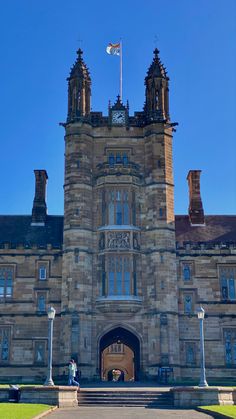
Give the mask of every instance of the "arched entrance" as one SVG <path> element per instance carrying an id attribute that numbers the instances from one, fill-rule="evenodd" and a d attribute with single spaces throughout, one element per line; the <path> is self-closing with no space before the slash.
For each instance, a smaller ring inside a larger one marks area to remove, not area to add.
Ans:
<path id="1" fill-rule="evenodd" d="M 101 339 L 99 351 L 100 355 L 100 375 L 102 380 L 108 381 L 113 380 L 118 376 L 117 381 L 136 381 L 139 379 L 140 361 L 140 343 L 138 338 L 133 333 L 122 327 L 117 327 L 106 333 Z M 114 373 L 114 370 L 118 370 L 122 374 Z"/>

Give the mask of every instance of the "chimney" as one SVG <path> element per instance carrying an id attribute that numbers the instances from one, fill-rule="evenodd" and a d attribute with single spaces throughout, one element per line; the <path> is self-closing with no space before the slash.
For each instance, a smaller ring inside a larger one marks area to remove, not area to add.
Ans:
<path id="1" fill-rule="evenodd" d="M 187 177 L 189 188 L 189 207 L 188 211 L 189 213 L 189 217 L 191 225 L 204 225 L 204 213 L 200 192 L 200 178 L 201 170 L 190 170 Z"/>
<path id="2" fill-rule="evenodd" d="M 35 195 L 33 203 L 32 214 L 32 220 L 31 225 L 34 226 L 44 226 L 45 224 L 47 213 L 47 208 L 45 199 L 46 193 L 46 185 L 48 177 L 47 174 L 46 170 L 34 170 L 35 176 Z"/>

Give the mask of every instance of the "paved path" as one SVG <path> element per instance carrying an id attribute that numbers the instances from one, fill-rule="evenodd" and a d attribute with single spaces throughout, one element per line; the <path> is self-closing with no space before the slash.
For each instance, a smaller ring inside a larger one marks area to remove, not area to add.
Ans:
<path id="1" fill-rule="evenodd" d="M 69 409 L 58 409 L 49 415 L 48 414 L 48 419 L 99 419 L 153 419 L 157 418 L 170 419 L 212 419 L 212 416 L 202 413 L 197 412 L 191 409 L 151 409 L 139 407 L 138 408 L 132 407 L 104 407 L 76 407 Z"/>

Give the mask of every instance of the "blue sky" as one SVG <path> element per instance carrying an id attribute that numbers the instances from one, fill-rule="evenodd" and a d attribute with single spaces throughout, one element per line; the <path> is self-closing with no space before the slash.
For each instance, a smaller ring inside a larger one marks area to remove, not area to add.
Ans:
<path id="1" fill-rule="evenodd" d="M 123 100 L 129 99 L 131 114 L 135 110 L 142 110 L 144 99 L 144 77 L 153 57 L 154 41 L 156 36 L 161 59 L 167 68 L 170 79 L 170 104 L 171 120 L 179 123 L 174 139 L 175 212 L 179 214 L 187 213 L 188 203 L 187 174 L 190 169 L 202 169 L 201 186 L 203 203 L 206 214 L 236 214 L 235 118 L 236 114 L 236 0 L 155 0 L 139 1 L 121 0 L 117 2 L 104 1 L 56 0 L 0 0 L 1 9 L 0 24 L 1 54 L 0 79 L 1 100 L 0 107 L 1 133 L 1 153 L 0 214 L 30 214 L 34 195 L 34 169 L 46 169 L 49 177 L 47 192 L 48 214 L 63 214 L 64 140 L 64 130 L 58 123 L 66 120 L 67 108 L 67 77 L 76 57 L 76 51 L 80 45 L 84 51 L 84 58 L 90 70 L 92 79 L 92 109 L 107 114 L 108 100 L 114 102 L 119 88 L 119 58 L 106 55 L 105 48 L 108 43 L 123 40 L 124 71 Z"/>

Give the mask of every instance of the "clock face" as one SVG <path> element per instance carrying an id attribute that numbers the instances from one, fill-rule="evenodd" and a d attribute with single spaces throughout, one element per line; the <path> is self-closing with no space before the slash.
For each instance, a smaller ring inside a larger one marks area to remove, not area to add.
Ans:
<path id="1" fill-rule="evenodd" d="M 121 111 L 117 110 L 116 111 L 112 111 L 112 122 L 113 124 L 122 125 L 125 123 L 125 111 L 119 110 Z"/>

